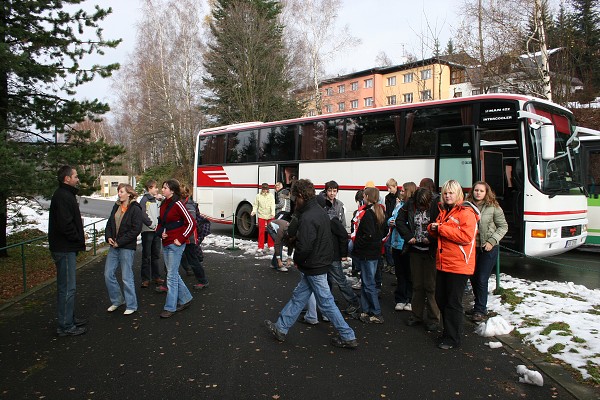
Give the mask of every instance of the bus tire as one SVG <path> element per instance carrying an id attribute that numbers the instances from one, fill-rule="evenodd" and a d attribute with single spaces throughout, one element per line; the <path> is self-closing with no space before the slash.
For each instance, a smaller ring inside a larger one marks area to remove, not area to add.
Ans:
<path id="1" fill-rule="evenodd" d="M 257 227 L 256 226 L 255 217 L 251 215 L 252 210 L 252 206 L 247 203 L 241 206 L 238 210 L 236 216 L 236 229 L 239 235 L 246 237 L 250 237 L 254 235 Z"/>

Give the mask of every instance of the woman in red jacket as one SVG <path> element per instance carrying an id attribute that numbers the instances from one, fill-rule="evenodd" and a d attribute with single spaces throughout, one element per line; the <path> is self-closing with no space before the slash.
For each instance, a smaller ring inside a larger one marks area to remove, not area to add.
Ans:
<path id="1" fill-rule="evenodd" d="M 164 182 L 162 186 L 162 193 L 165 199 L 160 206 L 160 213 L 157 234 L 162 236 L 163 256 L 167 271 L 167 294 L 165 306 L 160 315 L 161 318 L 169 318 L 177 311 L 181 311 L 189 306 L 192 300 L 192 295 L 179 274 L 179 265 L 189 237 L 196 231 L 196 223 L 180 200 L 181 196 L 181 191 L 179 182 L 173 178 Z"/>
<path id="2" fill-rule="evenodd" d="M 440 206 L 440 213 L 436 221 L 428 226 L 428 231 L 432 236 L 437 237 L 438 245 L 436 256 L 436 266 L 437 270 L 436 283 L 436 301 L 441 312 L 443 323 L 443 332 L 441 342 L 437 345 L 441 349 L 451 349 L 460 345 L 463 328 L 463 311 L 462 300 L 467 279 L 474 273 L 476 258 L 476 247 L 475 240 L 479 215 L 478 209 L 468 202 L 463 202 L 464 197 L 461 185 L 456 180 L 448 180 L 442 187 L 442 202 Z"/>

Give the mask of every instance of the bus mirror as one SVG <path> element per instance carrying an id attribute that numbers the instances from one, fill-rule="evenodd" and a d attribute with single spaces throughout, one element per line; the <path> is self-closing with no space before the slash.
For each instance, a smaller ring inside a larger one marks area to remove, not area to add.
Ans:
<path id="1" fill-rule="evenodd" d="M 555 130 L 553 125 L 543 125 L 540 127 L 541 139 L 541 151 L 543 160 L 552 160 L 555 156 Z"/>

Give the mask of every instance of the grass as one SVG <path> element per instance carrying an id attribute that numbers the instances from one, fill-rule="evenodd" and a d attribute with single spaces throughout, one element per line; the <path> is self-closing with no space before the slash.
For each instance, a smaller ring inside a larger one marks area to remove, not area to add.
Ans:
<path id="1" fill-rule="evenodd" d="M 570 327 L 567 323 L 561 322 L 555 322 L 550 324 L 539 334 L 548 336 L 552 331 L 562 331 L 558 334 L 562 334 L 564 332 L 564 336 L 573 334 L 571 333 Z"/>
<path id="2" fill-rule="evenodd" d="M 48 244 L 45 233 L 36 229 L 28 229 L 11 235 L 7 239 L 8 246 L 14 244 L 38 238 L 43 238 L 43 239 L 7 250 L 8 257 L 2 259 L 0 265 L 0 303 L 5 302 L 25 292 L 56 276 L 56 271 L 55 266 L 48 249 Z M 93 256 L 93 251 L 87 251 L 78 253 L 77 261 L 78 265 Z M 23 256 L 25 261 L 25 270 L 23 270 Z M 24 288 L 24 275 L 26 283 Z"/>
<path id="3" fill-rule="evenodd" d="M 509 306 L 510 311 L 514 311 L 517 305 L 518 305 L 523 301 L 523 297 L 518 296 L 513 289 L 501 289 L 499 294 L 500 294 L 502 302 L 503 302 L 509 305 L 510 307 Z"/>

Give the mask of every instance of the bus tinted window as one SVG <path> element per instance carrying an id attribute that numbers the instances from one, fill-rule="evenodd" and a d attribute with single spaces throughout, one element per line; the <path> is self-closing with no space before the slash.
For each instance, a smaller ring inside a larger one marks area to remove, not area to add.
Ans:
<path id="1" fill-rule="evenodd" d="M 470 105 L 462 107 L 440 107 L 421 109 L 407 112 L 405 120 L 406 121 L 405 136 L 405 150 L 404 155 L 410 156 L 431 155 L 435 155 L 436 141 L 436 129 L 441 128 L 446 128 L 455 126 L 472 125 L 472 114 Z"/>
<path id="2" fill-rule="evenodd" d="M 292 125 L 283 125 L 283 126 L 261 129 L 260 134 L 259 148 L 258 153 L 259 161 L 276 161 L 291 160 L 295 159 L 295 130 L 296 126 Z"/>
<path id="3" fill-rule="evenodd" d="M 227 150 L 227 163 L 234 163 L 257 162 L 257 149 L 258 131 L 253 130 L 251 131 L 247 131 L 232 133 L 228 133 Z"/>
<path id="4" fill-rule="evenodd" d="M 220 164 L 224 162 L 225 148 L 225 135 L 212 135 L 208 136 L 203 136 L 199 138 L 198 161 L 198 165 L 207 164 Z"/>
<path id="5" fill-rule="evenodd" d="M 389 114 L 382 114 L 378 115 L 366 115 L 347 119 L 346 130 L 346 158 L 358 158 L 399 156 L 400 152 L 399 140 L 400 136 L 400 128 L 396 118 L 392 118 Z"/>
<path id="6" fill-rule="evenodd" d="M 334 159 L 342 157 L 342 153 L 344 136 L 344 124 L 342 119 L 332 120 L 319 121 L 301 126 L 300 160 Z"/>

